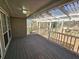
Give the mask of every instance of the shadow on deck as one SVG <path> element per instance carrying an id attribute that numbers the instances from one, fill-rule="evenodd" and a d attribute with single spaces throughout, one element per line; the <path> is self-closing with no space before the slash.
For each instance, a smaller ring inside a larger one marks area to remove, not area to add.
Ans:
<path id="1" fill-rule="evenodd" d="M 28 35 L 27 38 L 23 38 L 12 40 L 6 55 L 5 58 L 6 59 L 79 59 L 79 56 L 77 55 L 76 55 L 70 51 L 62 47 L 55 43 L 50 41 L 44 37 L 40 35 L 36 34 L 30 34 L 32 35 Z"/>

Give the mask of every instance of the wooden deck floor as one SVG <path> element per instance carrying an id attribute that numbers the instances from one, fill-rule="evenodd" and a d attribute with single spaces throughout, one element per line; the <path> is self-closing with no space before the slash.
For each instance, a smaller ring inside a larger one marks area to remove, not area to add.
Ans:
<path id="1" fill-rule="evenodd" d="M 50 41 L 43 37 L 37 34 L 31 34 L 33 35 L 28 35 L 27 38 L 23 38 L 12 40 L 6 55 L 5 58 L 6 59 L 79 59 L 79 56 L 74 54 L 71 52 L 60 46 L 55 43 Z"/>

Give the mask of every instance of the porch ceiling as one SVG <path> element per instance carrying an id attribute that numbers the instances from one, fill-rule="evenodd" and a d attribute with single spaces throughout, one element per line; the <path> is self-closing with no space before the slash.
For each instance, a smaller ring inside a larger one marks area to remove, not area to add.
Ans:
<path id="1" fill-rule="evenodd" d="M 42 9 L 45 9 L 45 8 L 48 9 L 48 6 L 52 5 L 51 7 L 53 6 L 53 7 L 57 6 L 58 3 L 62 4 L 63 2 L 65 3 L 73 0 L 5 0 L 5 2 L 9 10 L 10 15 L 14 17 L 26 17 L 26 15 L 25 14 L 23 14 L 22 10 L 23 11 L 23 8 L 25 8 L 25 10 L 28 10 L 29 12 L 28 12 L 28 16 L 31 15 L 42 10 Z M 54 6 L 53 5 L 54 5 Z M 46 6 L 46 7 L 45 6 Z"/>

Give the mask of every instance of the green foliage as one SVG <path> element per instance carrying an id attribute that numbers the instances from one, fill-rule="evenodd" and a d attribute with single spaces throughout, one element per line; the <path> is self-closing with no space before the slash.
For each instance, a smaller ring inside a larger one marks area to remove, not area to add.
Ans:
<path id="1" fill-rule="evenodd" d="M 56 28 L 57 22 L 54 22 L 53 24 L 53 28 Z"/>

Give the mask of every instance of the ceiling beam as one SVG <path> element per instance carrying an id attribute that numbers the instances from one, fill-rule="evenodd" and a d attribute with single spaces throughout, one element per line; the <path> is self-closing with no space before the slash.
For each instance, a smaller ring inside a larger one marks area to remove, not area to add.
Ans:
<path id="1" fill-rule="evenodd" d="M 60 10 L 66 15 L 67 15 L 67 17 L 71 18 L 69 15 L 69 14 L 65 9 L 64 7 L 59 7 Z"/>
<path id="2" fill-rule="evenodd" d="M 47 12 L 48 14 L 56 19 L 59 19 L 57 17 L 53 15 L 48 11 Z"/>
<path id="3" fill-rule="evenodd" d="M 22 19 L 27 19 L 27 17 L 19 17 L 15 16 L 17 17 L 10 16 L 10 18 Z"/>

